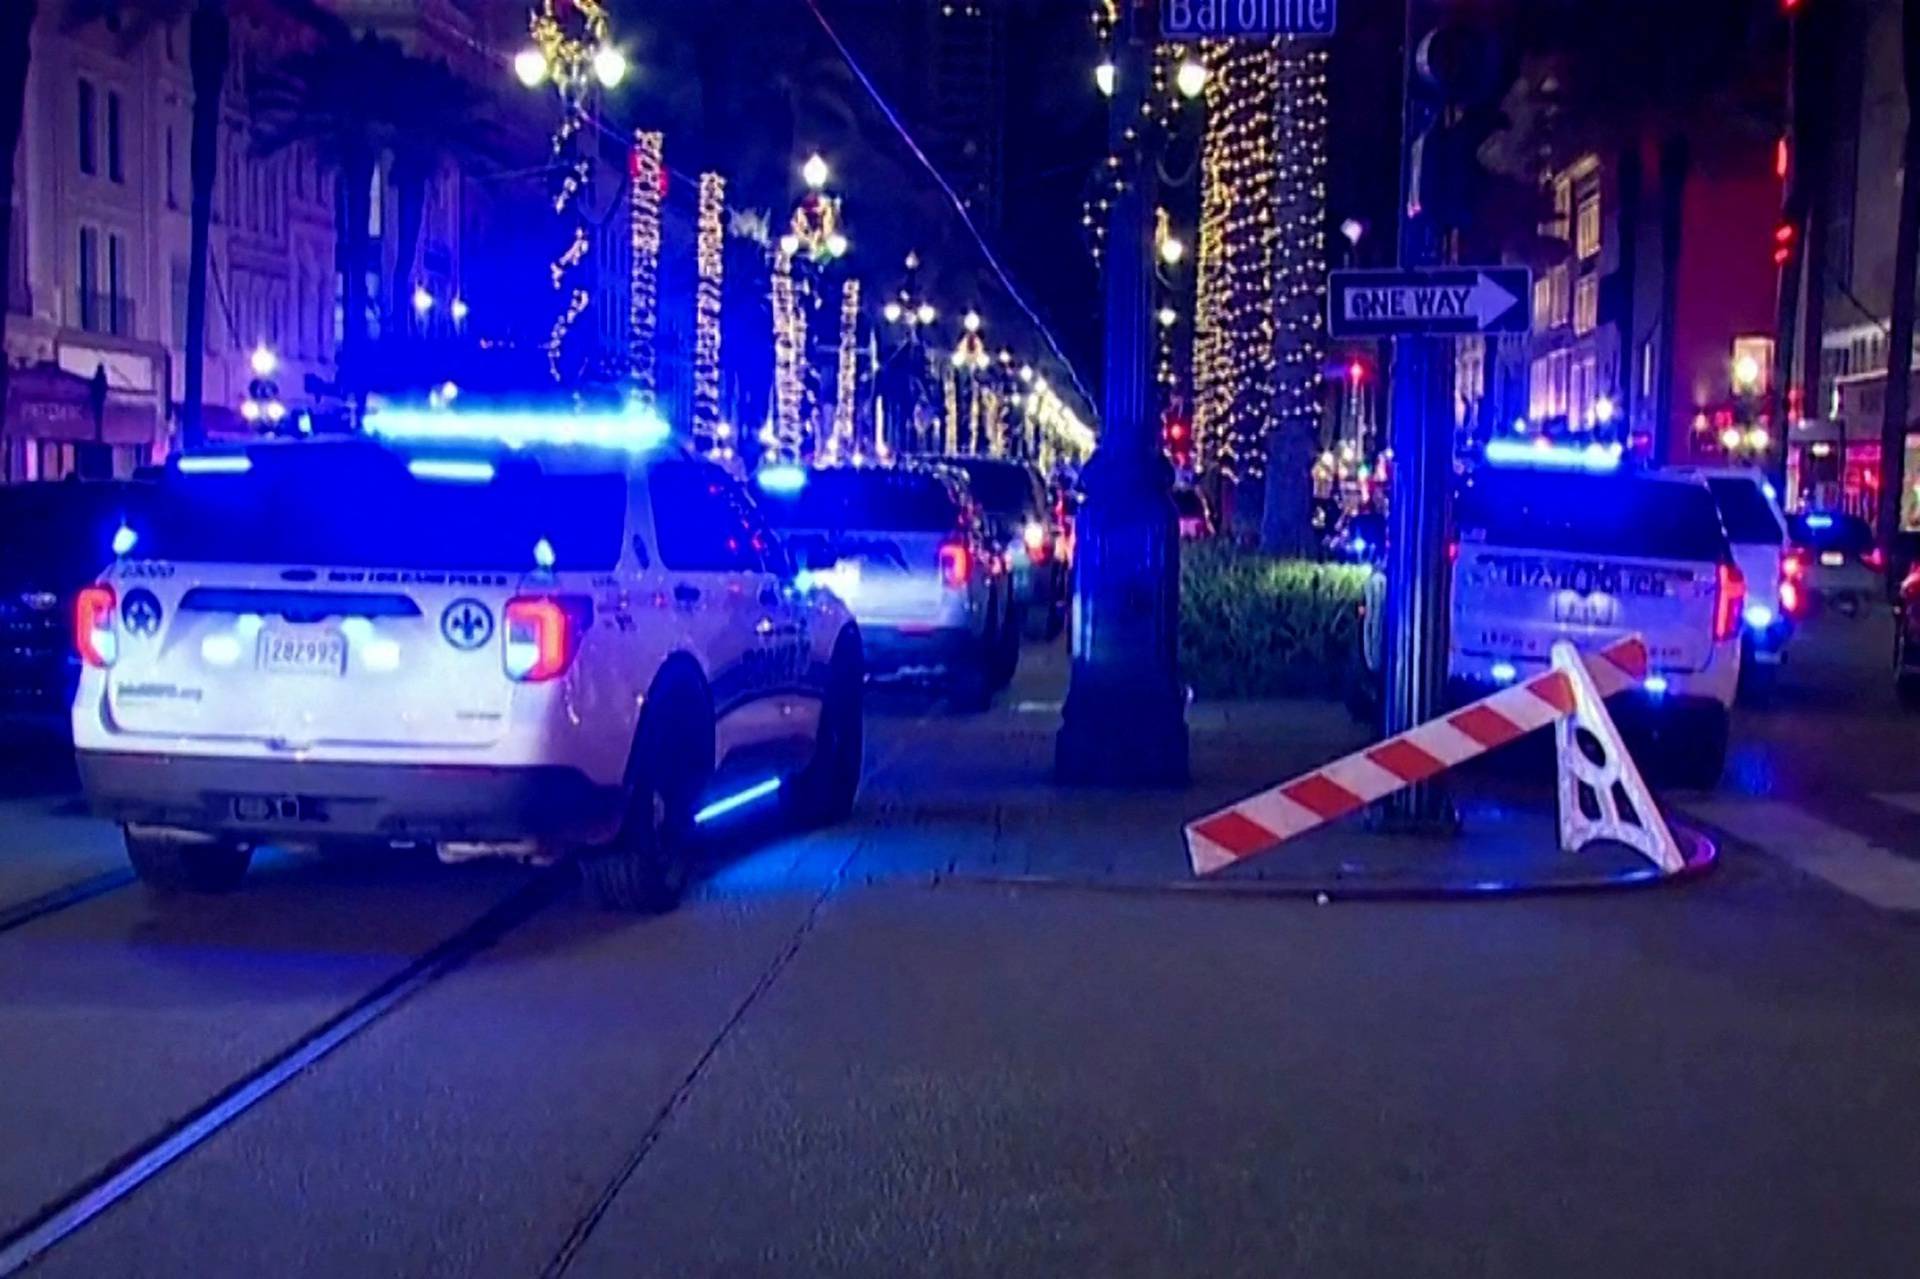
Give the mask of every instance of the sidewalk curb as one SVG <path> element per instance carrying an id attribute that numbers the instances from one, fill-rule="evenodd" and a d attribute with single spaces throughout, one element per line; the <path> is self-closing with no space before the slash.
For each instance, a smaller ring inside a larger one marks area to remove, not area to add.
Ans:
<path id="1" fill-rule="evenodd" d="M 1557 895 L 1587 895 L 1624 890 L 1645 890 L 1698 879 L 1718 865 L 1720 845 L 1702 827 L 1668 819 L 1677 839 L 1691 848 L 1684 869 L 1666 876 L 1651 866 L 1620 874 L 1522 882 L 1487 880 L 1423 883 L 1390 882 L 1368 883 L 1361 877 L 1323 880 L 1185 880 L 1160 882 L 1077 876 L 1002 875 L 949 872 L 931 875 L 930 887 L 947 885 L 1054 890 L 1077 890 L 1141 896 L 1183 896 L 1262 900 L 1304 899 L 1327 905 L 1335 901 L 1413 901 L 1476 900 Z"/>

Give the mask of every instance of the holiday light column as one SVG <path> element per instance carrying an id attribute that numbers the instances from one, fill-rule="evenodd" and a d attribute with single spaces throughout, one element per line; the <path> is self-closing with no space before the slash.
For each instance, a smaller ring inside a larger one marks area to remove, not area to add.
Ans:
<path id="1" fill-rule="evenodd" d="M 625 79 L 626 57 L 612 43 L 606 9 L 600 0 L 545 0 L 530 16 L 531 45 L 515 54 L 512 67 L 520 82 L 531 89 L 549 81 L 558 92 L 563 111 L 551 141 L 553 182 L 552 207 L 563 228 L 562 245 L 550 266 L 550 281 L 559 301 L 559 313 L 549 334 L 546 348 L 550 373 L 556 382 L 578 373 L 583 360 L 569 349 L 569 339 L 591 299 L 590 239 L 580 205 L 592 173 L 592 157 L 585 144 L 595 87 L 611 89 Z"/>
<path id="2" fill-rule="evenodd" d="M 718 173 L 708 172 L 701 175 L 698 206 L 696 255 L 695 340 L 693 375 L 693 431 L 695 446 L 705 453 L 716 446 L 720 419 L 723 280 L 725 248 L 725 179 Z"/>
<path id="3" fill-rule="evenodd" d="M 630 265 L 629 312 L 629 372 L 641 400 L 651 405 L 657 390 L 657 362 L 655 344 L 658 304 L 658 273 L 661 244 L 661 204 L 666 178 L 663 156 L 663 135 L 656 131 L 636 130 L 629 162 Z"/>
<path id="4" fill-rule="evenodd" d="M 1278 237 L 1273 210 L 1279 193 L 1277 102 L 1279 71 L 1270 44 L 1253 41 L 1224 41 L 1205 44 L 1207 122 L 1201 146 L 1202 185 L 1193 366 L 1196 465 L 1217 472 L 1257 509 L 1266 467 L 1265 441 L 1273 399 L 1276 352 L 1272 309 L 1276 296 Z"/>
<path id="5" fill-rule="evenodd" d="M 1315 539 L 1311 522 L 1312 466 L 1318 443 L 1325 395 L 1323 322 L 1326 282 L 1327 51 L 1323 46 L 1287 37 L 1272 54 L 1277 100 L 1278 143 L 1272 180 L 1274 188 L 1273 275 L 1270 309 L 1275 356 L 1275 380 L 1265 458 L 1266 481 L 1261 526 L 1261 548 L 1270 553 L 1299 554 L 1309 551 Z"/>

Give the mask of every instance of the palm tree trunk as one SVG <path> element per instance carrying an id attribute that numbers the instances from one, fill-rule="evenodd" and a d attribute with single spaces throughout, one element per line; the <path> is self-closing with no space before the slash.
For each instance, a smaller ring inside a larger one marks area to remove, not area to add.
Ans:
<path id="1" fill-rule="evenodd" d="M 396 240 L 392 282 L 388 302 L 389 321 L 387 331 L 391 334 L 400 334 L 411 299 L 411 277 L 422 229 L 427 185 L 430 174 L 428 166 L 411 161 L 397 160 L 394 167 L 394 176 L 397 193 Z"/>
<path id="2" fill-rule="evenodd" d="M 1678 299 L 1678 277 L 1684 227 L 1684 197 L 1691 163 L 1689 143 L 1684 136 L 1675 134 L 1662 139 L 1659 157 L 1661 246 L 1660 313 L 1655 400 L 1649 415 L 1652 426 L 1652 457 L 1656 465 L 1669 461 L 1674 414 L 1675 350 L 1675 322 Z"/>
<path id="3" fill-rule="evenodd" d="M 338 379 L 350 398 L 358 402 L 367 388 L 368 306 L 367 268 L 369 253 L 369 223 L 375 160 L 370 149 L 356 148 L 341 159 L 339 183 L 341 223 L 338 232 L 343 304 L 342 344 L 337 357 Z"/>
<path id="4" fill-rule="evenodd" d="M 1901 509 L 1908 488 L 1904 468 L 1910 401 L 1916 298 L 1916 272 L 1920 270 L 1920 126 L 1920 21 L 1920 0 L 1905 0 L 1903 8 L 1904 44 L 1903 64 L 1908 116 L 1897 232 L 1886 388 L 1881 436 L 1882 474 L 1877 529 L 1881 546 L 1891 555 L 1901 523 Z M 1895 585 L 1895 574 L 1889 574 L 1889 587 Z"/>
<path id="5" fill-rule="evenodd" d="M 224 0 L 197 0 L 189 22 L 189 52 L 193 98 L 190 145 L 190 236 L 182 433 L 185 445 L 191 448 L 203 443 L 204 357 L 207 316 L 206 300 L 213 190 L 217 166 L 220 101 L 230 51 L 230 26 Z"/>
<path id="6" fill-rule="evenodd" d="M 0 8 L 0 292 L 10 287 L 12 267 L 10 258 L 14 162 L 23 121 L 30 55 L 30 35 L 36 15 L 37 0 L 14 0 Z M 8 362 L 4 357 L 5 316 L 10 308 L 10 298 L 0 298 L 0 418 L 4 418 L 7 388 Z"/>

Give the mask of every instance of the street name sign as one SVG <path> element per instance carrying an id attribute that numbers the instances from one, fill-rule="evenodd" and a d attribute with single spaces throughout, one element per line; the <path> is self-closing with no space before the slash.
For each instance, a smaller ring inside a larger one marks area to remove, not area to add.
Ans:
<path id="1" fill-rule="evenodd" d="M 1214 38 L 1252 38 L 1293 35 L 1331 36 L 1335 28 L 1337 0 L 1159 0 L 1161 38 L 1175 41 Z"/>
<path id="2" fill-rule="evenodd" d="M 1337 270 L 1330 274 L 1328 334 L 1336 339 L 1416 334 L 1454 335 L 1527 332 L 1531 325 L 1531 272 L 1525 267 L 1491 266 L 1406 270 Z"/>

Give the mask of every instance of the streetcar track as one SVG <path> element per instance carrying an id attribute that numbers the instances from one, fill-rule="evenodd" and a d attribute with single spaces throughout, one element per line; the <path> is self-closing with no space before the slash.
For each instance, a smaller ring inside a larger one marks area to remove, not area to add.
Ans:
<path id="1" fill-rule="evenodd" d="M 350 1039 L 423 990 L 464 966 L 550 903 L 567 877 L 559 866 L 540 873 L 473 921 L 411 962 L 402 970 L 197 1107 L 194 1111 L 123 1153 L 0 1239 L 0 1277 L 15 1275 Z"/>
<path id="2" fill-rule="evenodd" d="M 61 886 L 25 900 L 0 908 L 0 935 L 72 906 L 80 904 L 132 883 L 136 877 L 130 867 L 122 867 L 102 872 Z"/>
<path id="3" fill-rule="evenodd" d="M 18 1274 L 308 1069 L 414 996 L 465 966 L 551 903 L 562 885 L 571 882 L 570 863 L 546 869 L 477 918 L 412 961 L 408 966 L 158 1132 L 131 1147 L 0 1237 L 0 1279 Z M 802 922 L 655 1117 L 624 1173 L 604 1189 L 603 1195 L 550 1264 L 549 1274 L 564 1270 L 692 1090 L 713 1055 L 796 954 L 867 842 L 857 837 Z M 130 867 L 104 872 L 0 910 L 0 933 L 129 884 L 135 877 Z M 864 781 L 870 782 L 896 765 L 910 746 L 905 740 L 869 765 Z M 905 721 L 910 728 L 918 729 L 948 709 L 942 696 Z"/>

